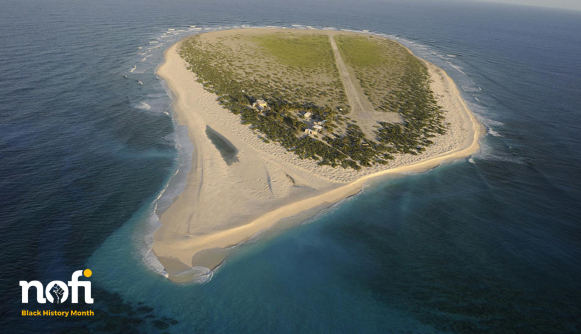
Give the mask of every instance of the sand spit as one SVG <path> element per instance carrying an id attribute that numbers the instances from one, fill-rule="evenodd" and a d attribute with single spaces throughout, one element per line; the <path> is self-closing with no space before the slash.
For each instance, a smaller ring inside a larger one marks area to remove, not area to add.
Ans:
<path id="1" fill-rule="evenodd" d="M 162 226 L 155 232 L 153 250 L 173 281 L 191 281 L 198 271 L 190 268 L 201 267 L 215 269 L 228 254 L 230 247 L 244 242 L 262 230 L 269 228 L 284 218 L 293 216 L 305 211 L 316 212 L 360 191 L 365 183 L 385 175 L 424 171 L 445 162 L 467 157 L 479 150 L 478 140 L 484 133 L 484 127 L 467 108 L 451 78 L 441 69 L 426 61 L 433 82 L 431 87 L 445 112 L 446 121 L 449 125 L 447 134 L 434 138 L 434 143 L 422 155 L 400 155 L 387 166 L 376 166 L 359 171 L 317 165 L 313 160 L 301 160 L 277 144 L 264 142 L 249 126 L 240 124 L 240 117 L 219 106 L 215 95 L 204 90 L 177 52 L 180 42 L 166 50 L 164 64 L 158 68 L 158 75 L 165 80 L 175 96 L 173 114 L 177 122 L 188 127 L 188 135 L 194 146 L 192 165 L 185 189 L 161 216 Z M 227 142 L 231 149 L 236 151 L 236 162 L 225 161 L 223 154 L 207 135 L 208 127 Z M 252 33 L 252 29 L 232 30 L 233 34 Z"/>

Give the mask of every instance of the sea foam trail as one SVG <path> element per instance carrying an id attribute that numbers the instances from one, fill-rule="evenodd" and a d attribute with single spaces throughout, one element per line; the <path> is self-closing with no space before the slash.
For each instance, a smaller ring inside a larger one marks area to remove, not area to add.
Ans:
<path id="1" fill-rule="evenodd" d="M 495 137 L 503 137 L 503 136 L 491 128 L 489 126 L 488 131 L 488 133 Z"/>
<path id="2" fill-rule="evenodd" d="M 142 240 L 142 245 L 140 251 L 141 257 L 143 262 L 149 268 L 158 274 L 167 278 L 168 275 L 163 266 L 159 261 L 153 252 L 152 248 L 153 246 L 153 233 L 158 229 L 161 224 L 159 218 L 156 214 L 154 209 L 153 209 L 148 219 L 148 223 L 146 227 L 145 236 Z"/>
<path id="3" fill-rule="evenodd" d="M 136 247 L 140 257 L 145 266 L 154 272 L 162 276 L 167 277 L 167 273 L 164 268 L 155 255 L 152 250 L 154 232 L 158 229 L 161 224 L 157 210 L 161 204 L 165 205 L 165 194 L 172 198 L 176 196 L 175 192 L 180 190 L 180 185 L 172 184 L 171 179 L 175 180 L 175 176 L 183 169 L 188 170 L 188 168 L 180 165 L 157 196 L 152 203 L 149 215 L 142 226 L 143 229 L 135 235 Z M 158 111 L 166 113 L 171 100 L 166 88 L 159 81 L 149 80 L 144 84 L 141 80 L 137 80 L 138 84 L 143 86 L 145 94 L 142 98 L 147 98 L 149 102 L 139 102 L 133 107 L 143 110 L 151 111 L 155 105 L 156 112 L 160 105 L 164 106 Z M 176 34 L 164 39 L 162 43 L 154 37 L 147 47 L 139 46 L 136 51 L 136 57 L 142 56 L 143 65 L 140 65 L 140 73 L 148 71 L 152 73 L 157 65 L 150 62 L 144 63 L 149 57 L 156 58 L 167 46 L 172 44 L 184 36 Z M 181 152 L 182 146 L 179 139 L 175 138 L 178 131 L 168 137 L 162 138 L 166 142 L 171 140 L 181 156 L 186 156 L 186 161 L 188 154 Z M 130 69 L 130 73 L 137 73 L 137 64 Z"/>
<path id="4" fill-rule="evenodd" d="M 203 284 L 209 282 L 213 277 L 214 271 L 208 268 L 201 266 L 193 266 L 192 268 L 182 272 L 178 274 L 173 275 L 173 279 L 179 281 L 181 277 L 184 277 L 187 282 L 196 284 Z"/>
<path id="5" fill-rule="evenodd" d="M 447 62 L 452 68 L 456 69 L 456 70 L 464 75 L 466 75 L 466 74 L 460 66 L 456 65 L 451 62 Z"/>
<path id="6" fill-rule="evenodd" d="M 143 238 L 137 242 L 142 245 L 140 247 L 140 252 L 143 263 L 149 268 L 158 274 L 167 278 L 168 277 L 168 273 L 153 252 L 154 233 L 161 225 L 158 213 L 158 208 L 160 201 L 167 193 L 172 177 L 176 176 L 181 171 L 178 167 L 173 175 L 168 180 L 168 181 L 153 202 L 153 205 L 145 227 L 145 231 L 143 233 Z M 176 144 L 176 146 L 180 144 Z"/>

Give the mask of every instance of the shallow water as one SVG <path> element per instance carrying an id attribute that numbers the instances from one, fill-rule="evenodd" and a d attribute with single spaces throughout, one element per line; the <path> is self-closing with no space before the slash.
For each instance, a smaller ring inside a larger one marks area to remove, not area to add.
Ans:
<path id="1" fill-rule="evenodd" d="M 238 152 L 236 148 L 225 138 L 220 134 L 208 126 L 206 128 L 206 134 L 207 136 L 213 144 L 219 151 L 222 157 L 228 165 L 239 161 L 236 156 Z"/>
<path id="2" fill-rule="evenodd" d="M 580 181 L 581 79 L 581 13 L 485 4 L 406 2 L 292 2 L 272 1 L 228 2 L 170 1 L 163 4 L 151 1 L 50 2 L 5 0 L 0 11 L 0 202 L 1 332 L 66 332 L 72 327 L 104 332 L 265 332 L 465 333 L 482 332 L 572 333 L 580 331 L 581 272 Z M 239 247 L 206 284 L 177 285 L 167 281 L 148 250 L 158 215 L 183 188 L 193 150 L 184 129 L 175 125 L 169 114 L 171 98 L 153 71 L 162 62 L 163 50 L 189 33 L 242 25 L 259 26 L 308 26 L 371 31 L 396 38 L 416 53 L 448 71 L 472 109 L 490 129 L 481 152 L 468 160 L 458 161 L 423 174 L 392 178 L 366 188 L 362 193 L 288 231 Z M 91 267 L 95 319 L 20 318 L 20 280 L 67 281 L 73 271 Z"/>

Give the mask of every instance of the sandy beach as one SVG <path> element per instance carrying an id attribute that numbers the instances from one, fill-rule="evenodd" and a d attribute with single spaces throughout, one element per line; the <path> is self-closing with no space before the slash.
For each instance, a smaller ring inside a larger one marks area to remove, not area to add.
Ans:
<path id="1" fill-rule="evenodd" d="M 187 178 L 186 188 L 160 217 L 162 225 L 154 234 L 153 250 L 173 281 L 190 281 L 193 274 L 182 274 L 197 266 L 213 269 L 221 263 L 228 254 L 228 248 L 244 242 L 262 230 L 270 228 L 282 219 L 310 210 L 316 212 L 360 191 L 366 182 L 389 175 L 425 171 L 446 162 L 467 157 L 479 150 L 478 140 L 485 133 L 485 128 L 468 109 L 452 79 L 441 69 L 426 61 L 432 81 L 431 88 L 444 110 L 448 129 L 446 134 L 433 138 L 434 143 L 420 155 L 399 155 L 386 166 L 378 165 L 358 171 L 317 165 L 313 160 L 301 160 L 277 144 L 264 142 L 249 126 L 241 124 L 240 117 L 219 106 L 215 95 L 206 91 L 177 52 L 180 42 L 166 50 L 164 64 L 159 67 L 157 73 L 168 85 L 175 97 L 172 109 L 174 117 L 179 124 L 187 126 L 189 137 L 194 146 L 191 170 Z M 211 130 L 235 147 L 237 162 L 228 165 L 206 132 Z"/>

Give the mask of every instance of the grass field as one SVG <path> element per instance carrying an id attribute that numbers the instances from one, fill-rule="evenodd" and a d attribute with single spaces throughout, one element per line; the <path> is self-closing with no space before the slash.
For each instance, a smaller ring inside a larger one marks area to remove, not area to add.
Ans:
<path id="1" fill-rule="evenodd" d="M 306 68 L 318 68 L 323 67 L 331 71 L 334 65 L 334 61 L 330 46 L 329 40 L 326 35 L 302 35 L 283 33 L 273 34 L 260 36 L 256 36 L 252 38 L 263 50 L 271 55 L 281 64 L 288 66 Z"/>
<path id="2" fill-rule="evenodd" d="M 335 67 L 327 36 L 321 34 L 292 32 L 245 34 L 230 34 L 223 32 L 197 35 L 182 46 L 182 50 L 192 65 L 194 71 L 214 86 L 221 76 L 232 83 L 244 86 L 247 93 L 262 99 L 283 99 L 291 103 L 302 103 L 311 102 L 320 106 L 332 108 L 346 107 L 346 99 L 341 81 Z M 220 86 L 230 91 L 232 90 L 226 82 L 221 82 Z"/>
<path id="3" fill-rule="evenodd" d="M 397 98 L 394 93 L 401 90 L 400 83 L 405 71 L 410 66 L 409 62 L 416 60 L 407 50 L 397 43 L 392 41 L 371 36 L 360 37 L 360 36 L 342 36 L 336 38 L 338 47 L 345 61 L 351 66 L 365 93 L 376 110 L 398 112 L 397 107 Z"/>
<path id="4" fill-rule="evenodd" d="M 369 37 L 353 37 L 343 36 L 339 35 L 337 39 L 338 46 L 345 60 L 352 66 L 356 68 L 363 67 L 374 67 L 379 68 L 385 66 L 389 66 L 391 58 L 384 47 L 377 41 Z"/>

